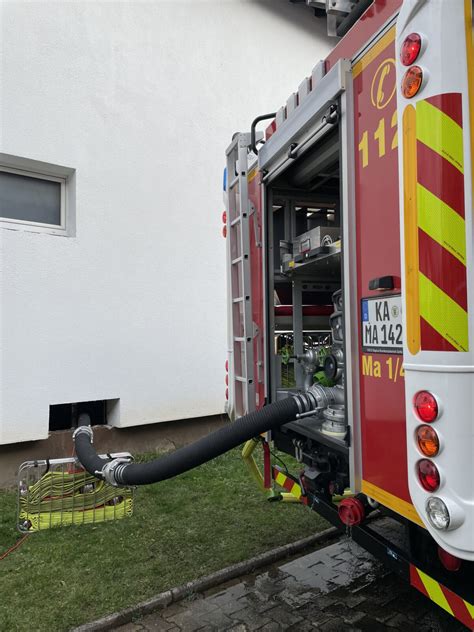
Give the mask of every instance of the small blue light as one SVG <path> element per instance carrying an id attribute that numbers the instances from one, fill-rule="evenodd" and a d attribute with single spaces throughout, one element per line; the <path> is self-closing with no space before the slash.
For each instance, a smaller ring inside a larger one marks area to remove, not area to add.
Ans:
<path id="1" fill-rule="evenodd" d="M 363 322 L 368 322 L 369 320 L 369 309 L 368 300 L 362 300 L 362 318 Z"/>
<path id="2" fill-rule="evenodd" d="M 223 175 L 223 189 L 225 193 L 227 189 L 227 168 L 224 168 Z"/>

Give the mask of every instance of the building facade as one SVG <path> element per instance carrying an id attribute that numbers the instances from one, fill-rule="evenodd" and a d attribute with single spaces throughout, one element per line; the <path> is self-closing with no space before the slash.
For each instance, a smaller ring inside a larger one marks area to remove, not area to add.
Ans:
<path id="1" fill-rule="evenodd" d="M 221 234 L 223 153 L 234 131 L 247 131 L 254 116 L 279 108 L 295 85 L 330 48 L 324 21 L 318 22 L 305 7 L 283 1 L 231 0 L 155 2 L 3 2 L 1 6 L 2 92 L 0 107 L 0 184 L 3 189 L 0 229 L 1 267 L 1 317 L 0 446 L 47 439 L 52 431 L 69 427 L 76 412 L 88 407 L 95 422 L 123 428 L 217 415 L 224 411 L 226 336 L 225 243 Z"/>

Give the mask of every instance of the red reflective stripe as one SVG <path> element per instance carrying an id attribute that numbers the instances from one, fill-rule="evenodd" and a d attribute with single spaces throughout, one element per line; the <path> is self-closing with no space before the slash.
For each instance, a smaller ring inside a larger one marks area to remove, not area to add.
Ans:
<path id="1" fill-rule="evenodd" d="M 474 622 L 471 616 L 468 611 L 463 599 L 456 594 L 445 587 L 441 583 L 439 585 L 451 608 L 455 618 L 461 622 L 465 625 L 472 631 Z"/>
<path id="2" fill-rule="evenodd" d="M 437 153 L 418 140 L 417 143 L 417 160 L 418 170 L 417 177 L 419 184 L 423 186 L 464 218 L 465 214 L 464 187 L 464 176 L 459 170 Z"/>
<path id="3" fill-rule="evenodd" d="M 265 139 L 268 140 L 273 134 L 276 130 L 276 119 L 274 119 L 267 127 L 265 130 Z"/>
<path id="4" fill-rule="evenodd" d="M 460 93 L 446 93 L 424 99 L 429 103 L 441 111 L 455 121 L 458 125 L 462 127 L 462 99 Z"/>
<path id="5" fill-rule="evenodd" d="M 271 488 L 271 458 L 270 447 L 267 441 L 263 442 L 264 462 L 264 488 L 267 489 Z"/>
<path id="6" fill-rule="evenodd" d="M 466 311 L 468 310 L 467 299 L 467 284 L 466 267 L 448 251 L 429 236 L 423 230 L 419 229 L 418 233 L 419 237 L 419 268 L 421 272 Z"/>
<path id="7" fill-rule="evenodd" d="M 435 351 L 459 351 L 442 336 L 422 317 L 420 317 L 421 341 L 421 346 L 422 350 Z"/>
<path id="8" fill-rule="evenodd" d="M 415 566 L 410 564 L 410 584 L 424 595 L 429 598 L 427 591 L 421 579 Z"/>

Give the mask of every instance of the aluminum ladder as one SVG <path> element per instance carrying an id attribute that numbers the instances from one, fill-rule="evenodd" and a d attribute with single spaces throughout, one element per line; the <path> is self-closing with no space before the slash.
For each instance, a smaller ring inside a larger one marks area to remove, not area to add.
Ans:
<path id="1" fill-rule="evenodd" d="M 253 209 L 248 197 L 248 182 L 250 133 L 239 133 L 234 135 L 232 142 L 226 151 L 227 169 L 227 229 L 229 304 L 229 324 L 231 336 L 229 334 L 231 378 L 232 382 L 229 386 L 232 394 L 229 412 L 232 418 L 238 418 L 256 409 L 254 374 L 254 329 L 252 311 L 252 301 L 249 218 Z"/>

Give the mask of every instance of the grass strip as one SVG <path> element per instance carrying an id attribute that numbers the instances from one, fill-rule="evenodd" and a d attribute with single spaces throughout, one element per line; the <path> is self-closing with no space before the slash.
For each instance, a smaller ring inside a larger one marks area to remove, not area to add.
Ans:
<path id="1" fill-rule="evenodd" d="M 16 631 L 31 626 L 40 631 L 60 632 L 136 604 L 172 587 L 183 584 L 276 547 L 323 530 L 328 525 L 317 514 L 300 504 L 269 503 L 260 492 L 240 459 L 240 450 L 234 450 L 209 463 L 169 481 L 137 490 L 134 517 L 113 523 L 69 527 L 32 534 L 22 547 L 0 563 L 0 582 L 2 593 L 0 604 L 0 630 Z M 13 492 L 0 492 L 0 552 L 15 543 L 16 496 Z"/>

